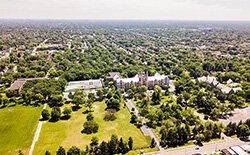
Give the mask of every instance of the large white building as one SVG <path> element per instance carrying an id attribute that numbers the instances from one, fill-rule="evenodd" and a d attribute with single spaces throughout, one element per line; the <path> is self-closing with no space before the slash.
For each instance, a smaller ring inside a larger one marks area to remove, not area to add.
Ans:
<path id="1" fill-rule="evenodd" d="M 95 92 L 95 91 L 103 88 L 102 80 L 100 79 L 91 80 L 93 79 L 89 80 L 79 81 L 73 81 L 69 82 L 65 88 L 65 91 L 63 93 L 65 99 L 68 100 L 70 99 L 68 97 L 69 93 L 75 94 L 74 93 L 77 89 L 81 89 L 86 91 L 87 92 Z"/>
<path id="2" fill-rule="evenodd" d="M 158 73 L 157 73 L 153 76 L 148 76 L 148 73 L 140 73 L 135 76 L 136 77 L 128 78 L 119 78 L 114 81 L 117 88 L 124 88 L 125 90 L 129 89 L 133 86 L 139 87 L 140 86 L 144 85 L 148 87 L 150 89 L 154 88 L 155 85 L 163 86 L 164 85 L 168 85 L 169 87 L 169 79 L 167 75 L 161 75 Z"/>
<path id="3" fill-rule="evenodd" d="M 242 90 L 240 87 L 235 88 L 231 88 L 226 85 L 222 84 L 216 80 L 216 77 L 212 76 L 206 76 L 208 77 L 202 76 L 204 77 L 200 77 L 196 79 L 197 84 L 199 82 L 204 82 L 209 85 L 210 85 L 215 88 L 219 89 L 222 93 L 229 94 L 231 94 L 237 91 Z"/>

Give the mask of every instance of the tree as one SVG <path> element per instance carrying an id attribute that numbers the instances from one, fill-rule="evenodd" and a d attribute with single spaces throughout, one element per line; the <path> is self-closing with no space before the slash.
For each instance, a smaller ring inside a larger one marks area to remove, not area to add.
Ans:
<path id="1" fill-rule="evenodd" d="M 245 122 L 245 124 L 247 124 L 250 129 L 250 119 L 247 119 Z"/>
<path id="2" fill-rule="evenodd" d="M 104 120 L 107 121 L 114 121 L 116 119 L 115 112 L 116 114 L 116 110 L 114 109 L 107 109 L 106 113 L 105 114 Z"/>
<path id="3" fill-rule="evenodd" d="M 43 119 L 46 120 L 48 120 L 50 118 L 50 114 L 48 110 L 47 109 L 43 109 L 41 114 Z"/>
<path id="4" fill-rule="evenodd" d="M 53 107 L 51 113 L 51 119 L 54 121 L 58 121 L 60 119 L 61 115 L 61 111 L 59 107 Z"/>
<path id="5" fill-rule="evenodd" d="M 66 155 L 66 151 L 65 150 L 61 145 L 56 153 L 56 155 Z"/>
<path id="6" fill-rule="evenodd" d="M 245 124 L 241 124 L 240 126 L 239 124 L 238 131 L 238 136 L 241 137 L 245 138 L 250 135 L 250 131 L 249 127 Z"/>
<path id="7" fill-rule="evenodd" d="M 45 155 L 51 155 L 51 153 L 47 150 L 45 153 Z"/>
<path id="8" fill-rule="evenodd" d="M 59 106 L 61 103 L 62 105 L 63 97 L 62 95 L 52 95 L 50 101 L 50 105 L 53 106 Z"/>
<path id="9" fill-rule="evenodd" d="M 162 92 L 160 91 L 162 91 L 161 87 L 160 87 L 156 85 L 154 88 L 154 91 L 152 96 L 152 100 L 154 103 L 155 104 L 159 104 L 161 99 L 161 96 Z"/>
<path id="10" fill-rule="evenodd" d="M 177 104 L 183 105 L 184 98 L 182 94 L 180 94 L 177 98 L 176 103 L 177 101 Z"/>
<path id="11" fill-rule="evenodd" d="M 86 117 L 87 121 L 91 121 L 95 118 L 94 117 L 92 113 L 88 113 L 88 115 Z"/>
<path id="12" fill-rule="evenodd" d="M 128 141 L 129 149 L 132 150 L 133 148 L 133 141 L 132 137 L 129 137 Z"/>
<path id="13" fill-rule="evenodd" d="M 0 95 L 0 105 L 1 105 L 3 101 L 3 97 L 1 93 Z"/>
<path id="14" fill-rule="evenodd" d="M 6 92 L 6 96 L 9 98 L 18 96 L 18 95 L 17 91 L 13 90 L 7 90 Z"/>
<path id="15" fill-rule="evenodd" d="M 93 147 L 98 145 L 98 138 L 96 137 L 92 137 L 90 145 Z"/>
<path id="16" fill-rule="evenodd" d="M 91 99 L 89 100 L 95 101 L 95 94 L 93 93 L 89 93 L 88 95 L 88 99 Z"/>
<path id="17" fill-rule="evenodd" d="M 219 118 L 220 114 L 220 110 L 216 108 L 215 108 L 211 110 L 210 114 L 212 119 L 218 120 L 217 119 Z"/>
<path id="18" fill-rule="evenodd" d="M 153 148 L 156 146 L 156 143 L 154 138 L 152 138 L 151 142 L 150 147 Z"/>
<path id="19" fill-rule="evenodd" d="M 81 152 L 79 148 L 75 146 L 73 146 L 68 150 L 67 155 L 80 155 Z"/>
<path id="20" fill-rule="evenodd" d="M 91 112 L 92 110 L 92 108 L 93 100 L 89 99 L 88 98 L 85 104 L 86 107 L 88 107 L 88 112 Z"/>
<path id="21" fill-rule="evenodd" d="M 131 98 L 133 97 L 134 91 L 133 93 L 132 89 L 128 89 L 126 93 L 128 94 L 128 98 L 132 99 Z"/>
<path id="22" fill-rule="evenodd" d="M 125 153 L 127 152 L 126 147 L 126 145 L 124 143 L 122 138 L 121 137 L 119 142 L 118 149 L 118 153 L 126 154 Z"/>
<path id="23" fill-rule="evenodd" d="M 147 87 L 143 85 L 144 86 L 137 87 L 137 89 L 138 93 L 142 94 L 146 92 L 147 91 Z"/>
<path id="24" fill-rule="evenodd" d="M 137 123 L 138 120 L 136 115 L 134 114 L 132 114 L 131 118 L 130 123 L 134 123 L 132 124 Z"/>
<path id="25" fill-rule="evenodd" d="M 82 132 L 87 134 L 96 133 L 98 131 L 99 127 L 99 126 L 96 122 L 92 121 L 88 121 L 83 124 L 83 128 L 84 128 Z"/>
<path id="26" fill-rule="evenodd" d="M 86 101 L 84 100 L 86 96 L 85 92 L 82 90 L 78 90 L 80 89 L 76 90 L 72 101 L 72 105 L 73 104 L 77 105 L 75 106 L 78 107 Z"/>
<path id="27" fill-rule="evenodd" d="M 116 154 L 117 147 L 118 143 L 118 139 L 116 135 L 112 135 L 111 138 L 111 139 L 108 144 L 108 145 L 109 151 L 108 149 L 109 154 Z"/>
<path id="28" fill-rule="evenodd" d="M 103 100 L 103 95 L 104 97 L 103 92 L 102 90 L 97 90 L 96 94 L 98 97 L 98 98 L 100 101 Z"/>
<path id="29" fill-rule="evenodd" d="M 40 102 L 43 102 L 44 100 L 44 96 L 40 93 L 39 93 L 35 95 L 36 99 Z"/>
<path id="30" fill-rule="evenodd" d="M 20 149 L 18 152 L 18 155 L 24 155 L 22 151 Z"/>
<path id="31" fill-rule="evenodd" d="M 118 112 L 120 109 L 120 101 L 117 99 L 111 98 L 111 99 L 107 101 L 107 108 L 110 109 L 116 109 Z"/>
<path id="32" fill-rule="evenodd" d="M 65 117 L 69 118 L 71 113 L 72 113 L 72 109 L 71 108 L 65 107 L 63 111 L 64 116 L 67 116 Z"/>
<path id="33" fill-rule="evenodd" d="M 104 155 L 108 154 L 108 149 L 109 151 L 108 144 L 108 143 L 104 141 L 102 141 L 102 142 L 99 147 L 100 147 L 101 154 Z"/>
<path id="34" fill-rule="evenodd" d="M 197 134 L 195 137 L 195 139 L 199 145 L 202 141 L 206 140 L 205 139 L 205 136 L 202 134 Z"/>

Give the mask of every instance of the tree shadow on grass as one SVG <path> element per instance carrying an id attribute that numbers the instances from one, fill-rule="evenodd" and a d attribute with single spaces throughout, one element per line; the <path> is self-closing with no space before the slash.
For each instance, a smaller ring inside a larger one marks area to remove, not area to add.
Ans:
<path id="1" fill-rule="evenodd" d="M 82 108 L 78 106 L 72 106 L 72 111 L 74 111 L 74 112 L 79 110 L 80 109 Z"/>
<path id="2" fill-rule="evenodd" d="M 59 119 L 64 120 L 69 120 L 71 116 L 63 116 Z"/>
<path id="3" fill-rule="evenodd" d="M 59 119 L 52 119 L 52 117 L 49 121 L 49 122 L 53 122 L 54 123 L 59 121 Z"/>
<path id="4" fill-rule="evenodd" d="M 6 108 L 8 106 L 6 105 L 2 105 L 0 108 L 1 109 Z"/>
<path id="5" fill-rule="evenodd" d="M 87 114 L 91 112 L 93 112 L 93 110 L 86 110 L 81 113 L 86 114 Z"/>

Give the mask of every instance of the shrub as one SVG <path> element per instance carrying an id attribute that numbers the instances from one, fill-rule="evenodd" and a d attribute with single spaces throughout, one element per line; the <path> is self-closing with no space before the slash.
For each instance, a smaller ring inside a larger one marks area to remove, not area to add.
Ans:
<path id="1" fill-rule="evenodd" d="M 114 109 L 108 109 L 105 114 L 104 120 L 107 121 L 113 121 L 118 117 L 115 116 L 116 110 Z"/>
<path id="2" fill-rule="evenodd" d="M 65 107 L 63 111 L 63 113 L 66 117 L 70 117 L 70 115 L 72 111 L 72 109 L 70 108 Z"/>
<path id="3" fill-rule="evenodd" d="M 43 119 L 46 120 L 48 120 L 50 116 L 50 114 L 48 110 L 47 109 L 43 109 L 41 114 Z"/>
<path id="4" fill-rule="evenodd" d="M 51 119 L 54 121 L 58 121 L 60 119 L 61 115 L 61 111 L 59 107 L 53 107 L 51 113 Z"/>

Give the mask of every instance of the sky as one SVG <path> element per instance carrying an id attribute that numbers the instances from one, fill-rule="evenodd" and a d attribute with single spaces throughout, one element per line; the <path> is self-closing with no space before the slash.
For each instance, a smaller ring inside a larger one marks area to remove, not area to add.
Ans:
<path id="1" fill-rule="evenodd" d="M 130 19 L 134 20 L 138 19 L 143 20 L 246 20 L 250 21 L 250 0 L 0 0 L 0 18 L 35 19 L 105 19 Z"/>

